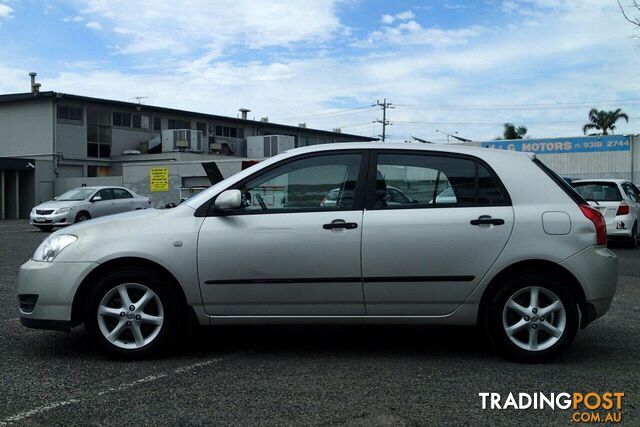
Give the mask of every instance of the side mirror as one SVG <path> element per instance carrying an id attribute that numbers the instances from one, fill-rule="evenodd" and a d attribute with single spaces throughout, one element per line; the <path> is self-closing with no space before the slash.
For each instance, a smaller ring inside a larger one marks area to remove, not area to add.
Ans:
<path id="1" fill-rule="evenodd" d="M 218 195 L 216 199 L 214 204 L 214 208 L 220 210 L 228 210 L 237 209 L 242 206 L 242 198 L 240 190 L 235 189 L 231 190 L 227 190 Z"/>
<path id="2" fill-rule="evenodd" d="M 94 196 L 91 200 L 91 202 L 97 202 L 102 200 L 101 196 Z"/>

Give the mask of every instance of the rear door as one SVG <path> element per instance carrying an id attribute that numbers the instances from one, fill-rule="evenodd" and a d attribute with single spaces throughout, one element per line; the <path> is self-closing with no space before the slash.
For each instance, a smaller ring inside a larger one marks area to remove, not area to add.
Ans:
<path id="1" fill-rule="evenodd" d="M 380 150 L 372 154 L 363 224 L 362 263 L 365 302 L 368 315 L 444 315 L 453 312 L 467 297 L 493 264 L 507 243 L 513 224 L 513 211 L 508 194 L 494 173 L 482 162 L 469 156 L 405 150 L 397 151 Z M 403 193 L 410 200 L 401 204 L 397 197 L 391 198 L 388 191 L 390 187 Z M 438 195 L 451 186 L 453 196 L 438 199 Z"/>
<path id="2" fill-rule="evenodd" d="M 123 212 L 132 210 L 136 209 L 135 200 L 132 194 L 128 191 L 124 189 L 120 188 L 113 188 L 114 199 L 116 204 L 115 208 L 117 212 Z"/>

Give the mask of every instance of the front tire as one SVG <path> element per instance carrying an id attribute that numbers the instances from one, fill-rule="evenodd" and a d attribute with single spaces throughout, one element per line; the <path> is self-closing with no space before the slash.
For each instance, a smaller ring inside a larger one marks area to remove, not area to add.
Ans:
<path id="1" fill-rule="evenodd" d="M 519 274 L 505 281 L 489 302 L 487 313 L 487 328 L 491 340 L 498 350 L 513 360 L 524 362 L 544 362 L 559 356 L 569 347 L 576 335 L 579 325 L 579 313 L 577 301 L 565 284 L 551 277 L 537 273 Z"/>
<path id="2" fill-rule="evenodd" d="M 82 211 L 77 214 L 75 220 L 76 223 L 81 222 L 87 221 L 87 220 L 91 219 L 91 215 L 87 212 L 86 211 Z"/>
<path id="3" fill-rule="evenodd" d="M 89 293 L 85 316 L 85 327 L 90 338 L 102 351 L 111 356 L 126 358 L 143 358 L 158 355 L 167 350 L 176 340 L 180 326 L 180 308 L 177 302 L 180 301 L 173 288 L 166 280 L 149 270 L 137 268 L 127 268 L 112 272 L 98 282 Z"/>

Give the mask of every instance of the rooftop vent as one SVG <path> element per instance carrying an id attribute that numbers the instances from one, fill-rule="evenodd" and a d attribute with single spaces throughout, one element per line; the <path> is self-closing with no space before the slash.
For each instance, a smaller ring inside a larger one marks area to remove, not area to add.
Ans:
<path id="1" fill-rule="evenodd" d="M 241 114 L 241 118 L 244 120 L 247 120 L 247 116 L 248 112 L 252 112 L 250 111 L 252 110 L 244 108 L 240 108 L 239 110 Z"/>
<path id="2" fill-rule="evenodd" d="M 269 121 L 268 117 L 263 117 L 259 120 L 262 122 L 269 122 Z"/>
<path id="3" fill-rule="evenodd" d="M 39 94 L 39 92 L 41 85 L 40 83 L 36 83 L 36 79 L 37 73 L 33 72 L 30 72 L 29 74 L 31 81 L 31 90 L 30 90 L 33 95 L 35 95 Z"/>

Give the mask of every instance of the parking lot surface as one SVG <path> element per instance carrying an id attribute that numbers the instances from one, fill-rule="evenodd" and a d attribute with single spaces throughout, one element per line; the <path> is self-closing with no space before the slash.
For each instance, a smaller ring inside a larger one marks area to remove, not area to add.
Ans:
<path id="1" fill-rule="evenodd" d="M 569 353 L 552 364 L 530 365 L 513 363 L 497 357 L 476 328 L 367 327 L 222 327 L 202 331 L 166 358 L 139 362 L 113 361 L 92 350 L 81 327 L 69 333 L 30 330 L 19 325 L 15 289 L 18 269 L 47 234 L 30 227 L 25 221 L 0 221 L 0 425 L 93 425 L 116 424 L 141 425 L 428 425 L 535 425 L 570 424 L 571 410 L 482 410 L 479 392 L 551 392 L 624 391 L 622 423 L 640 426 L 640 249 L 612 248 L 620 257 L 619 290 L 610 312 L 579 333 Z"/>

